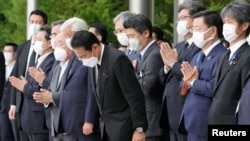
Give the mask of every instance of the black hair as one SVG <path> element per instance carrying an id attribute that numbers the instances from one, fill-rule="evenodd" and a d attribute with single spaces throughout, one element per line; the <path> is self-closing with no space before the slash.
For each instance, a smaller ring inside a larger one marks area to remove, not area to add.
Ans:
<path id="1" fill-rule="evenodd" d="M 209 27 L 215 26 L 217 29 L 217 33 L 219 38 L 223 38 L 222 29 L 223 31 L 223 21 L 219 13 L 215 11 L 209 10 L 204 10 L 206 11 L 202 11 L 197 13 L 192 16 L 193 19 L 201 17 L 204 17 L 204 23 Z"/>
<path id="2" fill-rule="evenodd" d="M 152 33 L 155 33 L 156 35 L 157 40 L 163 40 L 164 38 L 164 34 L 163 30 L 158 27 L 154 26 L 152 28 Z"/>
<path id="3" fill-rule="evenodd" d="M 95 44 L 99 44 L 100 46 L 100 42 L 94 34 L 88 31 L 83 30 L 81 31 L 77 31 L 73 36 L 71 40 L 71 46 L 74 48 L 79 48 L 81 47 L 88 51 L 92 51 L 92 45 Z"/>
<path id="4" fill-rule="evenodd" d="M 97 35 L 101 35 L 102 37 L 101 43 L 102 41 L 102 43 L 107 45 L 108 44 L 107 39 L 108 34 L 107 29 L 103 24 L 99 23 L 94 23 L 89 26 L 95 28 L 95 32 Z"/>
<path id="5" fill-rule="evenodd" d="M 138 14 L 134 15 L 127 20 L 123 22 L 125 23 L 123 24 L 126 29 L 128 28 L 132 28 L 134 29 L 141 34 L 145 31 L 148 30 L 150 34 L 150 37 L 152 37 L 152 24 L 151 22 L 145 15 L 141 14 Z"/>
<path id="6" fill-rule="evenodd" d="M 14 52 L 18 51 L 17 50 L 18 45 L 17 44 L 13 42 L 8 42 L 10 43 L 6 43 L 5 46 L 12 46 Z"/>
<path id="7" fill-rule="evenodd" d="M 51 27 L 49 25 L 45 25 L 41 27 L 40 27 L 39 31 L 43 31 L 47 34 L 45 34 L 45 39 L 47 40 L 51 40 L 50 35 L 51 37 Z"/>
<path id="8" fill-rule="evenodd" d="M 48 18 L 46 13 L 41 10 L 37 9 L 35 10 L 34 10 L 31 12 L 29 17 L 32 15 L 38 15 L 42 17 L 43 19 L 44 25 L 47 24 Z"/>

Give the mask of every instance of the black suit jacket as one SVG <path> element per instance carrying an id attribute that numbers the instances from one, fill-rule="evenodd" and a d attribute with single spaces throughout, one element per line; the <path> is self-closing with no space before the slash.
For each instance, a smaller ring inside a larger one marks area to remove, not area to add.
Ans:
<path id="1" fill-rule="evenodd" d="M 137 80 L 131 63 L 127 56 L 122 52 L 114 48 L 105 45 L 103 54 L 99 73 L 98 82 L 99 89 L 95 90 L 95 93 L 98 105 L 101 115 L 101 131 L 103 136 L 104 128 L 110 139 L 110 141 L 131 141 L 133 133 L 136 127 L 143 127 L 146 132 L 147 126 L 147 122 L 145 108 L 145 102 L 144 98 L 143 93 Z M 94 71 L 91 67 L 90 72 L 93 87 L 95 86 Z"/>
<path id="2" fill-rule="evenodd" d="M 212 104 L 208 113 L 208 124 L 236 124 L 236 118 L 235 113 L 238 102 L 241 96 L 242 91 L 244 87 L 244 83 L 247 75 L 250 68 L 250 48 L 247 42 L 246 41 L 236 52 L 236 56 L 232 64 L 227 66 L 223 65 L 223 62 L 228 62 L 228 57 L 229 53 L 227 52 L 222 55 L 219 59 L 218 63 L 218 67 L 215 82 L 214 93 L 214 97 L 212 103 Z"/>
<path id="3" fill-rule="evenodd" d="M 181 70 L 181 65 L 183 61 L 188 61 L 189 63 L 198 51 L 199 53 L 200 49 L 199 48 L 194 45 L 196 44 L 191 44 L 187 49 L 186 45 L 185 47 L 186 41 L 182 41 L 176 45 L 176 47 L 178 55 L 178 62 L 175 63 L 171 69 L 166 75 L 164 71 L 164 66 L 160 71 L 160 76 L 161 80 L 165 85 L 164 95 L 163 100 L 163 106 L 162 111 L 161 122 L 160 123 L 162 128 L 167 128 L 169 127 L 174 130 L 178 130 L 180 118 L 181 116 L 182 110 L 186 96 L 181 96 L 180 93 L 179 84 L 181 81 L 183 76 Z M 168 122 L 165 121 L 168 120 Z"/>
<path id="4" fill-rule="evenodd" d="M 4 56 L 2 52 L 0 52 L 0 101 L 1 101 L 3 93 L 3 91 L 5 80 L 5 61 Z"/>
<path id="5" fill-rule="evenodd" d="M 27 60 L 31 43 L 31 40 L 28 40 L 26 41 L 20 45 L 19 46 L 17 50 L 17 54 L 16 63 L 13 69 L 12 77 L 13 76 L 17 77 L 24 76 L 25 76 Z M 19 112 L 19 110 L 21 106 L 23 100 L 23 96 L 22 92 L 17 90 L 16 88 L 12 87 L 11 92 L 11 105 L 15 105 L 16 107 L 16 112 Z M 35 60 L 30 60 L 33 61 Z"/>

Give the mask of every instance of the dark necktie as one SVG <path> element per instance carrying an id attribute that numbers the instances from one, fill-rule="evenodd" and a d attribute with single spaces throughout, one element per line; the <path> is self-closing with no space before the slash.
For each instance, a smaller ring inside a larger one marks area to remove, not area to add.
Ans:
<path id="1" fill-rule="evenodd" d="M 97 65 L 94 69 L 95 85 L 95 88 L 97 96 L 97 99 L 100 101 L 99 87 L 99 82 L 98 84 L 99 79 L 99 75 L 100 71 L 99 73 L 100 69 L 100 65 L 98 63 Z"/>
<path id="2" fill-rule="evenodd" d="M 137 59 L 137 64 L 139 64 L 140 63 L 142 59 L 142 55 L 140 54 Z"/>
<path id="3" fill-rule="evenodd" d="M 188 48 L 189 47 L 189 43 L 187 41 L 185 44 L 185 48 Z"/>
<path id="4" fill-rule="evenodd" d="M 35 51 L 33 51 L 30 57 L 29 63 L 29 67 L 34 66 L 35 65 L 36 55 Z"/>
<path id="5" fill-rule="evenodd" d="M 203 62 L 205 57 L 206 57 L 204 53 L 202 51 L 199 57 L 199 62 L 202 63 Z"/>

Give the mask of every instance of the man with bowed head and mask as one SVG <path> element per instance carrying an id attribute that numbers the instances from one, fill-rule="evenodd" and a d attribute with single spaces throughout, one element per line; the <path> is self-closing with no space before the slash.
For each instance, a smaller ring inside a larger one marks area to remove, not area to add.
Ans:
<path id="1" fill-rule="evenodd" d="M 29 74 L 25 77 L 21 76 L 20 78 L 12 76 L 9 79 L 10 82 L 12 86 L 23 93 L 23 103 L 21 109 L 21 123 L 20 121 L 23 131 L 27 134 L 30 141 L 40 141 L 49 140 L 49 134 L 48 127 L 44 126 L 46 122 L 46 118 L 49 118 L 49 115 L 45 114 L 44 108 L 43 104 L 38 103 L 37 104 L 33 98 L 33 93 L 39 91 L 41 87 L 39 85 Z M 50 73 L 52 66 L 51 64 L 53 64 L 55 60 L 53 53 L 53 49 L 52 49 L 50 41 L 51 27 L 49 26 L 42 26 L 34 37 L 35 41 L 35 43 L 33 46 L 35 52 L 40 56 L 37 60 L 37 61 L 34 65 L 34 67 L 42 69 L 45 73 L 47 75 Z"/>
<path id="2" fill-rule="evenodd" d="M 250 6 L 247 2 L 241 1 L 233 1 L 224 7 L 221 12 L 221 16 L 224 22 L 223 27 L 223 32 L 224 38 L 230 43 L 229 48 L 227 52 L 222 55 L 219 59 L 217 69 L 218 67 L 215 81 L 214 96 L 208 115 L 208 125 L 232 125 L 237 124 L 237 120 L 235 114 L 237 111 L 237 105 L 243 91 L 245 80 L 248 74 L 250 67 L 250 48 L 248 44 L 246 39 L 249 34 L 250 28 L 249 22 L 250 12 Z"/>
<path id="3" fill-rule="evenodd" d="M 55 41 L 56 46 L 54 52 L 56 60 L 60 62 L 58 65 L 56 65 L 52 73 L 50 86 L 50 90 L 43 89 L 39 92 L 35 92 L 33 97 L 37 103 L 41 103 L 47 105 L 51 112 L 51 133 L 53 140 L 58 141 L 87 141 L 100 141 L 101 139 L 100 131 L 99 126 L 99 114 L 98 109 L 93 92 L 92 86 L 90 82 L 88 71 L 87 67 L 82 65 L 81 63 L 67 44 L 64 32 L 61 32 L 56 36 Z M 73 23 L 79 25 L 84 20 L 77 20 L 81 22 Z M 87 25 L 82 25 L 83 27 L 87 27 Z"/>
<path id="4" fill-rule="evenodd" d="M 206 10 L 195 14 L 192 16 L 193 20 L 193 25 L 192 29 L 193 35 L 193 40 L 194 44 L 202 50 L 193 57 L 191 62 L 184 61 L 181 66 L 181 71 L 183 75 L 183 80 L 180 85 L 188 85 L 186 91 L 183 91 L 182 95 L 187 95 L 183 108 L 180 127 L 187 132 L 188 141 L 207 141 L 208 136 L 207 125 L 207 115 L 212 101 L 214 84 L 217 67 L 217 61 L 220 56 L 226 51 L 226 49 L 220 39 L 223 38 L 222 31 L 223 22 L 219 14 L 214 11 Z"/>
<path id="5" fill-rule="evenodd" d="M 30 39 L 19 45 L 17 52 L 17 60 L 13 70 L 12 76 L 17 77 L 19 78 L 20 76 L 27 77 L 28 75 L 27 71 L 29 66 L 34 66 L 36 60 L 38 56 L 34 51 L 33 49 L 34 41 L 35 34 L 38 32 L 38 28 L 34 28 L 33 24 L 38 24 L 34 27 L 38 27 L 37 25 L 43 26 L 43 25 L 47 24 L 47 14 L 42 11 L 37 9 L 37 10 L 32 11 L 29 16 L 29 29 L 30 33 L 33 33 L 30 38 Z M 11 92 L 11 107 L 9 113 L 9 119 L 15 119 L 16 117 L 20 124 L 21 107 L 23 102 L 23 93 L 15 88 L 16 87 L 12 87 Z M 21 135 L 21 140 L 22 140 L 26 141 L 28 139 L 27 135 L 20 131 Z M 22 132 L 22 128 L 19 123 L 19 128 Z"/>
<path id="6" fill-rule="evenodd" d="M 86 31 L 79 31 L 73 36 L 71 43 L 75 53 L 78 58 L 82 61 L 83 65 L 90 67 L 89 69 L 89 73 L 94 92 L 101 116 L 100 121 L 100 127 L 103 141 L 145 141 L 145 133 L 144 133 L 147 129 L 147 122 L 145 110 L 145 102 L 144 98 L 143 93 L 137 80 L 132 66 L 130 61 L 125 54 L 112 47 L 106 46 L 100 43 L 94 34 L 90 32 Z"/>
<path id="7" fill-rule="evenodd" d="M 169 129 L 170 137 L 170 141 L 187 141 L 187 135 L 183 134 L 178 131 L 180 117 L 182 112 L 183 106 L 186 96 L 180 95 L 180 89 L 179 84 L 182 79 L 183 75 L 181 71 L 181 65 L 183 61 L 190 62 L 196 53 L 201 50 L 197 47 L 196 47 L 191 38 L 192 36 L 191 27 L 192 29 L 192 15 L 201 11 L 205 10 L 205 6 L 201 3 L 197 1 L 185 1 L 178 6 L 177 28 L 177 32 L 179 36 L 183 36 L 185 40 L 182 41 L 176 44 L 176 47 L 173 49 L 167 44 L 162 43 L 160 46 L 160 50 L 161 56 L 164 62 L 164 65 L 159 72 L 160 77 L 162 82 L 165 86 L 164 94 L 162 104 L 162 110 L 160 123 L 161 127 L 165 129 Z"/>

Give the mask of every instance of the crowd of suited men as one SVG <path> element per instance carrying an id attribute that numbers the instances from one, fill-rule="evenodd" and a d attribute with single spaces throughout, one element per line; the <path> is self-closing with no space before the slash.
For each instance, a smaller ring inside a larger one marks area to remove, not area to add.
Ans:
<path id="1" fill-rule="evenodd" d="M 6 43 L 0 55 L 0 84 L 1 88 L 0 119 L 0 141 L 208 141 L 208 125 L 250 125 L 250 80 L 250 47 L 248 43 L 248 37 L 250 30 L 250 4 L 245 1 L 233 1 L 227 4 L 219 13 L 205 8 L 203 3 L 194 0 L 181 3 L 178 7 L 178 12 L 176 28 L 178 35 L 185 39 L 175 44 L 165 38 L 162 29 L 153 26 L 150 20 L 142 14 L 137 14 L 127 11 L 120 12 L 113 20 L 115 34 L 119 43 L 119 47 L 107 41 L 108 29 L 101 23 L 95 23 L 88 25 L 85 20 L 77 17 L 55 21 L 49 25 L 47 14 L 43 11 L 38 9 L 31 12 L 29 16 L 29 25 L 30 39 L 18 45 L 14 43 Z"/>

